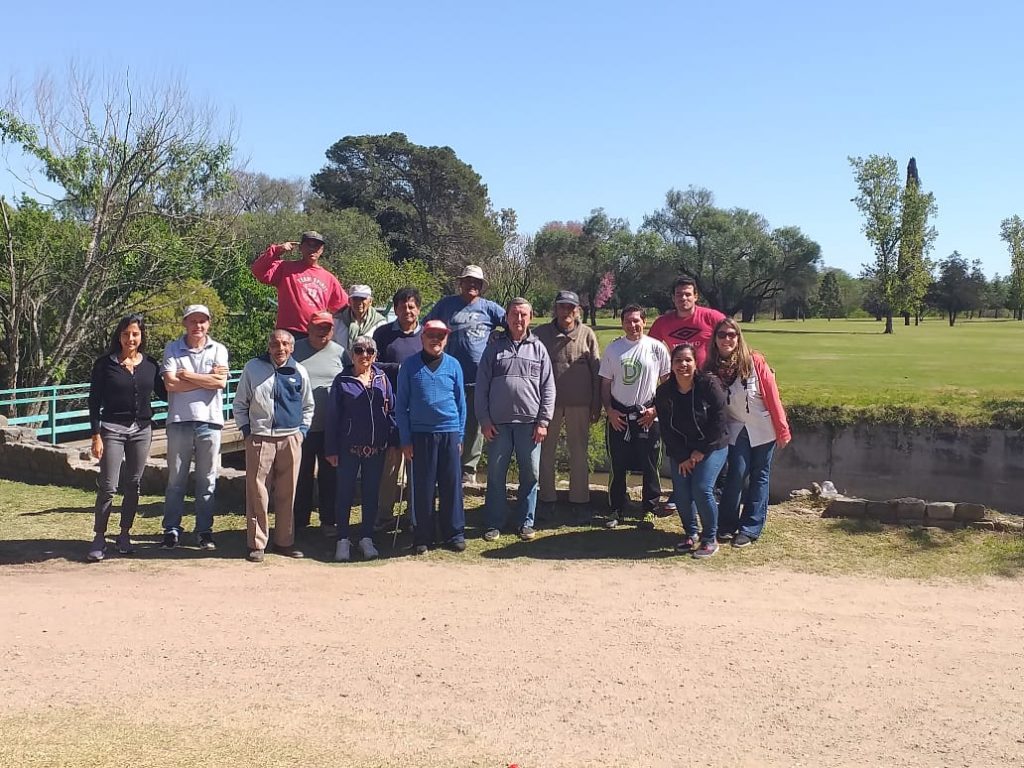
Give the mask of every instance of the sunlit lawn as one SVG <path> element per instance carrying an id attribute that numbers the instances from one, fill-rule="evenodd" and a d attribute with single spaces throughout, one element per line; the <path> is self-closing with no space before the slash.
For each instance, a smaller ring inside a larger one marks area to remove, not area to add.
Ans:
<path id="1" fill-rule="evenodd" d="M 959 321 L 952 329 L 943 319 L 929 318 L 920 326 L 905 327 L 898 318 L 894 335 L 883 335 L 883 324 L 872 319 L 855 320 L 759 321 L 741 326 L 750 345 L 763 352 L 775 370 L 785 404 L 799 411 L 835 407 L 857 410 L 860 417 L 875 420 L 903 420 L 907 415 L 931 422 L 948 419 L 952 422 L 1017 427 L 1024 425 L 1024 411 L 1020 362 L 1024 357 L 1024 323 L 1007 320 Z M 622 331 L 611 318 L 601 318 L 597 332 L 603 348 Z"/>

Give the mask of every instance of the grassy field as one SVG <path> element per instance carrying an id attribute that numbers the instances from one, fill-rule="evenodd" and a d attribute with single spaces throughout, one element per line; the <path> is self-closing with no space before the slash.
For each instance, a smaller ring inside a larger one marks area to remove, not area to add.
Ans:
<path id="1" fill-rule="evenodd" d="M 1024 535 L 966 530 L 943 532 L 885 526 L 872 522 L 822 519 L 805 507 L 774 507 L 765 534 L 756 545 L 742 551 L 723 546 L 718 556 L 702 563 L 675 553 L 672 548 L 682 534 L 677 518 L 662 518 L 653 532 L 628 526 L 610 531 L 600 528 L 564 526 L 541 530 L 536 540 L 524 543 L 509 534 L 492 544 L 481 541 L 480 497 L 468 497 L 468 550 L 462 556 L 438 550 L 428 556 L 433 560 L 466 564 L 523 559 L 561 560 L 649 561 L 672 567 L 723 570 L 775 567 L 810 573 L 883 575 L 888 577 L 968 579 L 989 576 L 1019 576 L 1024 574 Z M 51 561 L 83 562 L 91 534 L 93 494 L 79 489 L 29 485 L 0 480 L 0 564 L 27 564 Z M 225 558 L 241 560 L 246 553 L 243 516 L 222 514 L 216 518 L 217 552 L 208 555 L 189 545 L 167 553 L 158 549 L 162 498 L 145 497 L 134 529 L 137 552 L 128 559 L 111 552 L 108 561 L 95 567 L 152 568 L 167 560 Z M 301 535 L 297 543 L 309 557 L 331 567 L 385 567 L 390 557 L 407 556 L 411 541 L 407 535 L 399 536 L 396 548 L 391 548 L 391 535 L 377 537 L 384 559 L 372 564 L 332 564 L 333 545 L 315 528 Z M 111 531 L 116 533 L 116 511 Z"/>
<path id="2" fill-rule="evenodd" d="M 760 321 L 742 326 L 749 344 L 764 353 L 777 374 L 782 397 L 797 423 L 872 421 L 891 423 L 990 426 L 1017 429 L 1024 428 L 1024 400 L 1021 396 L 1020 361 L 1024 356 L 1024 323 L 1007 320 L 960 321 L 951 329 L 943 319 L 929 318 L 920 327 L 896 325 L 893 336 L 882 335 L 883 324 L 870 319 L 854 320 Z M 597 333 L 603 347 L 622 332 L 611 318 L 601 319 Z"/>

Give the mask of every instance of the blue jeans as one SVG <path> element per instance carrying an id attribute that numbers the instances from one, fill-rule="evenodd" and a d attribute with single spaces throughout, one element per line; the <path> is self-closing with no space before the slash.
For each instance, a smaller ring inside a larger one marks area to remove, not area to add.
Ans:
<path id="1" fill-rule="evenodd" d="M 686 536 L 697 537 L 697 517 L 699 513 L 701 527 L 700 536 L 701 542 L 714 542 L 717 536 L 718 520 L 718 507 L 714 494 L 715 482 L 723 467 L 729 450 L 723 447 L 708 454 L 698 463 L 690 474 L 684 477 L 679 471 L 678 463 L 672 460 L 673 499 L 676 504 Z"/>
<path id="2" fill-rule="evenodd" d="M 769 493 L 769 478 L 776 442 L 772 441 L 755 447 L 751 446 L 747 430 L 744 426 L 734 444 L 728 448 L 728 469 L 721 504 L 721 528 L 725 533 L 739 532 L 755 540 L 761 535 L 767 517 Z M 741 501 L 743 508 L 741 517 L 740 510 Z"/>
<path id="3" fill-rule="evenodd" d="M 514 452 L 519 470 L 519 485 L 517 501 L 516 527 L 533 527 L 537 500 L 541 444 L 533 442 L 535 423 L 496 424 L 497 435 L 490 445 L 488 451 L 488 471 L 486 495 L 485 524 L 487 528 L 501 529 L 507 520 L 508 514 L 506 483 L 509 465 Z"/>
<path id="4" fill-rule="evenodd" d="M 374 455 L 361 457 L 344 450 L 338 455 L 336 494 L 336 504 L 334 516 L 337 526 L 337 537 L 339 541 L 349 538 L 351 510 L 353 503 L 357 476 L 360 472 L 362 517 L 359 530 L 359 538 L 372 538 L 376 519 L 381 476 L 384 469 L 385 449 Z"/>
<path id="5" fill-rule="evenodd" d="M 165 496 L 164 513 L 162 524 L 165 532 L 173 530 L 182 533 L 181 523 L 184 510 L 184 502 L 191 462 L 195 461 L 194 483 L 195 511 L 195 533 L 212 533 L 214 514 L 214 493 L 216 484 L 222 431 L 218 426 L 205 422 L 174 422 L 166 425 L 168 480 Z"/>

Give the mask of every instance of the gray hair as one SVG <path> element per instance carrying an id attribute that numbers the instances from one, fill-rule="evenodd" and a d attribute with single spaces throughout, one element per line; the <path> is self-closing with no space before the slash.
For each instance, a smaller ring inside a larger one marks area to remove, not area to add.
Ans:
<path id="1" fill-rule="evenodd" d="M 531 316 L 533 313 L 533 309 L 531 303 L 526 298 L 520 297 L 513 297 L 508 303 L 506 307 L 506 312 L 509 312 L 513 307 L 525 305 L 530 311 Z"/>
<path id="2" fill-rule="evenodd" d="M 289 331 L 282 329 L 275 329 L 268 335 L 268 344 L 274 340 L 275 338 L 279 336 L 289 343 L 294 344 L 295 340 L 293 335 Z"/>
<path id="3" fill-rule="evenodd" d="M 375 352 L 377 351 L 376 343 L 372 337 L 365 335 L 360 335 L 351 344 L 352 347 L 359 345 L 370 348 Z"/>

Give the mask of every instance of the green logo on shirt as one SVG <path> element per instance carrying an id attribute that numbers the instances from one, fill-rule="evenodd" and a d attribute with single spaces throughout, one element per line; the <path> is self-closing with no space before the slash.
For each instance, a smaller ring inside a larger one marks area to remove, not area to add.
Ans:
<path id="1" fill-rule="evenodd" d="M 622 361 L 623 373 L 623 383 L 628 386 L 636 383 L 641 377 L 643 370 L 643 365 L 637 358 L 627 358 Z"/>

